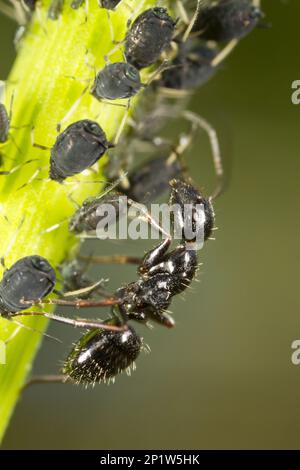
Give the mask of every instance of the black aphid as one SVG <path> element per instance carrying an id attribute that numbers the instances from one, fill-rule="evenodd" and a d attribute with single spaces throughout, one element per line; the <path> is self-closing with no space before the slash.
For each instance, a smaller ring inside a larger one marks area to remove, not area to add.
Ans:
<path id="1" fill-rule="evenodd" d="M 139 92 L 142 85 L 139 71 L 133 66 L 125 62 L 116 62 L 105 66 L 104 68 L 97 73 L 93 86 L 91 90 L 91 94 L 98 99 L 106 99 L 110 100 L 130 98 Z"/>
<path id="2" fill-rule="evenodd" d="M 86 1 L 84 0 L 72 0 L 71 4 L 71 8 L 76 9 L 80 8 L 83 4 Z"/>
<path id="3" fill-rule="evenodd" d="M 28 10 L 33 11 L 34 11 L 36 4 L 38 0 L 22 0 L 23 4 L 27 7 Z"/>
<path id="4" fill-rule="evenodd" d="M 25 306 L 22 300 L 35 300 L 42 299 L 50 293 L 54 288 L 56 280 L 55 271 L 46 259 L 37 255 L 32 255 L 20 259 L 9 269 L 5 271 L 2 279 L 0 283 L 0 315 L 6 318 L 10 318 L 14 313 L 19 312 L 32 305 L 30 303 Z"/>
<path id="5" fill-rule="evenodd" d="M 165 193 L 169 188 L 169 181 L 180 176 L 183 170 L 182 166 L 179 160 L 175 158 L 172 162 L 166 157 L 161 156 L 149 159 L 141 165 L 136 168 L 128 177 L 128 185 L 122 187 L 122 182 L 119 184 L 119 189 L 130 198 L 141 203 L 146 203 L 155 200 Z"/>
<path id="6" fill-rule="evenodd" d="M 170 67 L 163 71 L 161 75 L 161 78 L 158 83 L 163 87 L 178 90 L 189 90 L 201 86 L 211 78 L 216 73 L 216 68 L 211 63 L 218 53 L 217 49 L 202 45 L 190 39 L 187 43 L 183 43 L 179 45 L 179 50 L 177 55 L 170 63 Z"/>
<path id="7" fill-rule="evenodd" d="M 85 200 L 80 208 L 75 213 L 71 219 L 69 225 L 69 231 L 76 233 L 91 232 L 95 231 L 105 216 L 105 223 L 109 225 L 116 222 L 116 218 L 118 219 L 127 212 L 127 204 L 123 205 L 122 204 L 121 194 L 112 191 L 107 194 L 99 196 L 95 198 L 92 197 Z M 114 213 L 111 214 L 111 220 L 108 219 L 107 214 L 104 214 L 104 211 L 100 212 L 103 207 L 108 206 L 114 209 Z"/>
<path id="8" fill-rule="evenodd" d="M 99 6 L 102 8 L 109 9 L 107 10 L 112 10 L 119 4 L 121 0 L 98 0 Z"/>
<path id="9" fill-rule="evenodd" d="M 105 133 L 97 123 L 88 119 L 84 119 L 76 122 L 68 126 L 58 137 L 51 151 L 50 164 L 50 178 L 61 183 L 66 178 L 80 173 L 94 164 L 112 145 L 107 141 Z"/>
<path id="10" fill-rule="evenodd" d="M 53 20 L 57 20 L 61 14 L 63 9 L 64 4 L 64 0 L 52 0 L 48 10 L 48 14 L 47 15 L 49 19 Z"/>
<path id="11" fill-rule="evenodd" d="M 220 41 L 228 41 L 232 39 L 238 39 L 242 38 L 252 31 L 257 25 L 259 21 L 263 16 L 261 9 L 253 4 L 252 0 L 221 0 L 217 4 L 213 4 L 202 9 L 195 23 L 193 30 L 199 32 L 201 37 L 209 40 Z"/>
<path id="12" fill-rule="evenodd" d="M 9 135 L 10 123 L 10 119 L 8 113 L 4 104 L 0 103 L 0 143 L 5 143 L 7 140 Z"/>
<path id="13" fill-rule="evenodd" d="M 93 329 L 84 334 L 75 345 L 65 362 L 63 369 L 63 374 L 78 383 L 85 384 L 94 384 L 97 382 L 108 382 L 121 372 L 132 367 L 140 352 L 142 345 L 142 341 L 131 326 L 126 331 L 116 332 L 98 329 Z M 106 324 L 115 324 L 116 320 L 107 320 Z"/>
<path id="14" fill-rule="evenodd" d="M 168 14 L 167 10 L 164 8 L 156 7 L 145 11 L 136 18 L 126 35 L 125 42 L 125 54 L 127 61 L 138 69 L 150 66 L 156 62 L 164 50 L 170 45 L 173 35 L 176 23 Z"/>

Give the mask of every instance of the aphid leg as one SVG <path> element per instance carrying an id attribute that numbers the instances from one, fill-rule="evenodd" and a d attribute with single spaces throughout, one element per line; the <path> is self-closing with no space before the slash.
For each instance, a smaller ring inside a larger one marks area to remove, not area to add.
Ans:
<path id="1" fill-rule="evenodd" d="M 128 99 L 126 107 L 126 110 L 124 114 L 121 122 L 117 132 L 114 139 L 114 142 L 113 142 L 115 146 L 117 145 L 120 137 L 126 124 L 128 117 L 129 117 L 130 107 L 131 100 L 129 99 Z"/>
<path id="2" fill-rule="evenodd" d="M 75 111 L 79 105 L 84 95 L 85 95 L 89 88 L 89 85 L 87 85 L 83 90 L 79 96 L 75 101 L 67 112 L 57 125 L 57 131 L 60 132 L 62 125 L 67 121 L 68 121 L 71 116 Z"/>
<path id="3" fill-rule="evenodd" d="M 26 24 L 27 21 L 26 14 L 19 0 L 10 0 L 10 2 L 12 5 L 14 9 L 14 19 L 19 25 L 23 25 Z"/>
<path id="4" fill-rule="evenodd" d="M 154 81 L 156 77 L 160 75 L 161 73 L 162 72 L 168 68 L 169 68 L 169 62 L 168 60 L 164 60 L 157 68 L 149 77 L 146 83 L 147 84 L 143 84 L 144 87 L 148 86 Z"/>
<path id="5" fill-rule="evenodd" d="M 116 43 L 115 41 L 115 46 L 103 57 L 106 64 L 110 64 L 111 63 L 109 59 L 110 56 L 114 54 L 124 45 L 125 41 L 126 40 L 122 40 L 122 41 Z"/>
<path id="6" fill-rule="evenodd" d="M 224 188 L 224 171 L 223 167 L 220 147 L 218 137 L 215 129 L 211 125 L 210 123 L 200 116 L 190 111 L 183 111 L 182 115 L 186 119 L 194 123 L 206 132 L 209 138 L 211 148 L 214 167 L 215 172 L 217 179 L 217 185 L 215 190 L 211 196 L 212 200 L 219 196 L 223 192 Z"/>
<path id="7" fill-rule="evenodd" d="M 138 7 L 132 11 L 132 13 L 129 18 L 127 22 L 127 29 L 129 28 L 131 24 L 133 19 L 135 19 L 142 10 L 146 1 L 147 0 L 141 0 Z"/>
<path id="8" fill-rule="evenodd" d="M 200 13 L 201 9 L 207 1 L 205 0 L 197 0 L 197 4 L 193 15 L 183 36 L 183 42 L 186 42 L 189 37 L 191 32 Z"/>
<path id="9" fill-rule="evenodd" d="M 184 24 L 188 25 L 190 21 L 186 10 L 183 4 L 182 0 L 176 0 L 176 8 L 180 17 L 181 20 Z"/>
<path id="10" fill-rule="evenodd" d="M 78 318 L 71 318 L 65 317 L 48 312 L 26 311 L 24 312 L 19 312 L 13 315 L 15 316 L 40 316 L 56 321 L 60 323 L 67 324 L 77 328 L 86 328 L 90 329 L 97 328 L 117 332 L 123 331 L 127 329 L 127 325 L 126 324 L 119 326 L 106 324 L 99 320 L 95 320 Z M 107 306 L 103 304 L 106 301 L 81 301 L 83 300 L 73 302 L 69 301 L 68 305 L 76 306 L 78 308 L 78 302 L 80 302 L 80 306 L 89 307 L 98 307 Z M 119 304 L 119 300 L 115 299 L 114 305 Z M 56 302 L 60 305 L 66 305 L 66 303 Z M 112 305 L 111 303 L 107 305 Z"/>
<path id="11" fill-rule="evenodd" d="M 1 0 L 0 3 L 0 12 L 1 12 L 9 18 L 13 20 L 14 21 L 16 21 L 16 18 L 14 8 L 8 5 Z"/>
<path id="12" fill-rule="evenodd" d="M 212 67 L 216 67 L 220 65 L 229 55 L 235 48 L 239 42 L 239 40 L 237 39 L 232 39 L 232 40 L 228 42 L 226 46 L 217 54 L 211 62 Z"/>

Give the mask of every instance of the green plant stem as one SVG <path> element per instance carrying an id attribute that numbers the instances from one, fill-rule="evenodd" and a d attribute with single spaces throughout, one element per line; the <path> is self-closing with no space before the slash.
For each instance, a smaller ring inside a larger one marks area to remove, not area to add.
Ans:
<path id="1" fill-rule="evenodd" d="M 32 161 L 10 175 L 0 177 L 0 256 L 4 256 L 5 266 L 9 267 L 20 258 L 27 255 L 38 254 L 47 258 L 56 268 L 78 241 L 69 234 L 67 220 L 76 208 L 69 196 L 81 203 L 86 197 L 100 193 L 101 183 L 91 183 L 103 179 L 101 172 L 105 158 L 90 171 L 80 177 L 69 179 L 62 185 L 48 179 L 50 152 L 38 149 L 32 146 L 31 129 L 34 125 L 34 141 L 48 147 L 52 147 L 57 135 L 56 127 L 94 76 L 94 68 L 99 70 L 104 64 L 103 56 L 113 48 L 109 20 L 113 27 L 115 40 L 123 40 L 126 30 L 126 23 L 132 13 L 124 1 L 115 12 L 110 12 L 110 21 L 106 10 L 100 9 L 96 0 L 89 0 L 89 10 L 87 16 L 84 7 L 73 11 L 67 1 L 61 17 L 57 21 L 47 20 L 47 9 L 50 2 L 44 1 L 34 16 L 20 47 L 18 55 L 8 80 L 8 87 L 5 94 L 5 104 L 9 108 L 10 98 L 13 92 L 12 126 L 29 126 L 12 129 L 10 139 L 1 149 L 4 159 L 4 169 L 8 170 L 31 159 Z M 0 438 L 2 437 L 27 375 L 31 369 L 33 359 L 42 338 L 41 334 L 23 328 L 7 346 L 6 365 L 0 365 Z M 97 120 L 110 139 L 114 138 L 125 111 L 124 107 L 100 103 L 86 92 L 76 109 L 64 126 L 79 119 L 88 118 Z M 17 326 L 4 319 L 0 319 L 0 340 L 5 341 Z M 21 320 L 28 326 L 42 332 L 48 323 L 42 317 Z M 58 229 L 48 233 L 44 233 L 47 228 L 64 220 Z M 119 50 L 110 60 L 122 60 L 122 54 Z M 140 1 L 136 0 L 129 4 L 133 9 L 138 8 Z M 157 2 L 148 0 L 142 8 L 152 6 Z"/>

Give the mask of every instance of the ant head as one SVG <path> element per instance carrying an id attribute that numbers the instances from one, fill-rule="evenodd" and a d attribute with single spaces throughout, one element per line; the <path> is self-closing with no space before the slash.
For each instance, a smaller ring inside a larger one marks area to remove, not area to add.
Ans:
<path id="1" fill-rule="evenodd" d="M 210 198 L 205 198 L 201 192 L 190 183 L 183 180 L 175 179 L 170 182 L 171 189 L 170 200 L 170 205 L 174 205 L 175 209 L 176 222 L 179 223 L 179 228 L 184 231 L 185 234 L 190 234 L 190 236 L 182 237 L 188 241 L 192 241 L 199 235 L 200 237 L 200 231 L 204 233 L 202 239 L 206 240 L 210 235 L 214 225 L 214 210 Z"/>
<path id="2" fill-rule="evenodd" d="M 64 364 L 63 373 L 70 377 L 74 381 L 86 385 L 104 381 L 108 382 L 113 379 L 118 374 L 124 370 L 131 368 L 135 360 L 138 356 L 142 347 L 142 340 L 131 326 L 125 330 L 118 332 L 98 329 L 94 329 L 83 335 L 75 345 Z M 108 324 L 115 325 L 119 322 L 111 319 L 105 322 Z"/>

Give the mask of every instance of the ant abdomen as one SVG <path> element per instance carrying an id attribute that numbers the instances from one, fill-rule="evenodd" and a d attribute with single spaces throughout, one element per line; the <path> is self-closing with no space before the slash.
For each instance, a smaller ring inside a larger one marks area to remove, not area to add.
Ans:
<path id="1" fill-rule="evenodd" d="M 97 328 L 89 331 L 78 340 L 65 362 L 63 369 L 63 373 L 73 381 L 84 385 L 93 384 L 100 382 L 108 382 L 114 379 L 114 377 L 126 369 L 129 370 L 134 366 L 134 362 L 137 358 L 142 348 L 142 341 L 133 328 L 129 326 L 126 330 L 118 332 L 109 331 Z M 116 324 L 116 320 L 110 320 L 104 323 Z"/>

